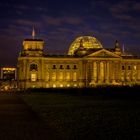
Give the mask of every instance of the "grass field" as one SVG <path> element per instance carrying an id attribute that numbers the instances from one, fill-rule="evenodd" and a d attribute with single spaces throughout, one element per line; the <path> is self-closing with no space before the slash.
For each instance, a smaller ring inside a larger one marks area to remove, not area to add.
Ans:
<path id="1" fill-rule="evenodd" d="M 20 97 L 12 92 L 0 92 L 0 140 L 53 140 L 58 140 L 58 137 L 55 136 L 53 131 L 44 124 L 44 123 L 36 113 L 27 105 L 25 103 Z"/>
<path id="2" fill-rule="evenodd" d="M 48 127 L 55 130 L 54 132 L 58 134 L 62 139 L 69 140 L 81 140 L 90 139 L 95 140 L 99 139 L 106 140 L 123 140 L 121 139 L 131 140 L 140 139 L 140 98 L 136 92 L 138 93 L 139 88 L 115 89 L 111 89 L 104 88 L 106 89 L 97 89 L 89 90 L 91 89 L 79 90 L 50 90 L 42 91 L 38 90 L 35 92 L 28 91 L 24 94 L 20 94 L 20 97 L 40 116 L 45 122 Z"/>

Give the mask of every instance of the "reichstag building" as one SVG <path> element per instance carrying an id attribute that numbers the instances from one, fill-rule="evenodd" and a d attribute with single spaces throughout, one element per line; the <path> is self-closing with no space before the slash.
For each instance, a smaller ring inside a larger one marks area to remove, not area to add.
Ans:
<path id="1" fill-rule="evenodd" d="M 40 39 L 35 39 L 33 35 L 33 38 L 29 39 L 25 39 L 23 42 L 23 46 L 22 50 L 19 55 L 18 59 L 17 72 L 18 82 L 18 86 L 20 89 L 35 88 L 82 88 L 86 87 L 107 86 L 112 86 L 118 85 L 116 86 L 131 85 L 140 85 L 140 59 L 135 55 L 124 53 L 117 40 L 114 44 L 114 47 L 110 49 L 105 49 L 99 41 L 95 37 L 89 36 L 82 36 L 75 39 L 71 44 L 68 51 L 67 55 L 50 55 L 44 54 L 43 48 L 44 46 L 44 41 Z"/>

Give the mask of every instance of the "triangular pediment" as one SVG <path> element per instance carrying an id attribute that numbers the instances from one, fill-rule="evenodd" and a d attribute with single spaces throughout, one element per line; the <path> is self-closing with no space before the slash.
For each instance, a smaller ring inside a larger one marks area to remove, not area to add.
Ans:
<path id="1" fill-rule="evenodd" d="M 92 53 L 85 57 L 94 57 L 107 58 L 120 58 L 120 56 L 116 54 L 105 49 L 103 49 Z"/>

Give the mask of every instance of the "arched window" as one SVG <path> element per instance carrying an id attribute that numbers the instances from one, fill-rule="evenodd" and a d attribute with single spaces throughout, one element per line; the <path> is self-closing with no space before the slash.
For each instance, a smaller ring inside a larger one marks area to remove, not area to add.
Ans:
<path id="1" fill-rule="evenodd" d="M 77 67 L 78 66 L 74 65 L 73 69 L 77 69 Z"/>
<path id="2" fill-rule="evenodd" d="M 67 65 L 66 69 L 70 69 L 70 65 Z"/>
<path id="3" fill-rule="evenodd" d="M 122 70 L 125 70 L 125 66 L 123 64 L 122 66 Z"/>
<path id="4" fill-rule="evenodd" d="M 63 65 L 60 65 L 60 69 L 63 69 Z"/>
<path id="5" fill-rule="evenodd" d="M 52 69 L 56 69 L 56 65 L 53 65 Z"/>
<path id="6" fill-rule="evenodd" d="M 131 70 L 131 66 L 128 66 L 128 70 Z"/>
<path id="7" fill-rule="evenodd" d="M 37 71 L 38 69 L 37 64 L 31 64 L 30 67 L 30 71 L 35 70 Z"/>

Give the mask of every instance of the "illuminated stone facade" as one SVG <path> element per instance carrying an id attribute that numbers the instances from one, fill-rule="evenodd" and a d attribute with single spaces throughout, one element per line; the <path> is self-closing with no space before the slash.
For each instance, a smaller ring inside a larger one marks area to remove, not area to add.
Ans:
<path id="1" fill-rule="evenodd" d="M 43 47 L 44 43 L 43 40 L 37 39 L 25 39 L 23 42 L 23 48 L 18 58 L 18 67 L 17 65 L 18 73 L 18 87 L 22 89 L 33 88 L 66 88 L 75 87 L 79 88 L 88 87 L 92 87 L 106 85 L 131 85 L 140 84 L 140 59 L 136 56 L 124 53 L 119 45 L 119 44 L 116 40 L 115 46 L 111 49 L 105 49 L 97 39 L 93 37 L 87 36 L 83 36 L 77 38 L 71 45 L 68 52 L 68 55 L 45 55 L 43 52 Z"/>

